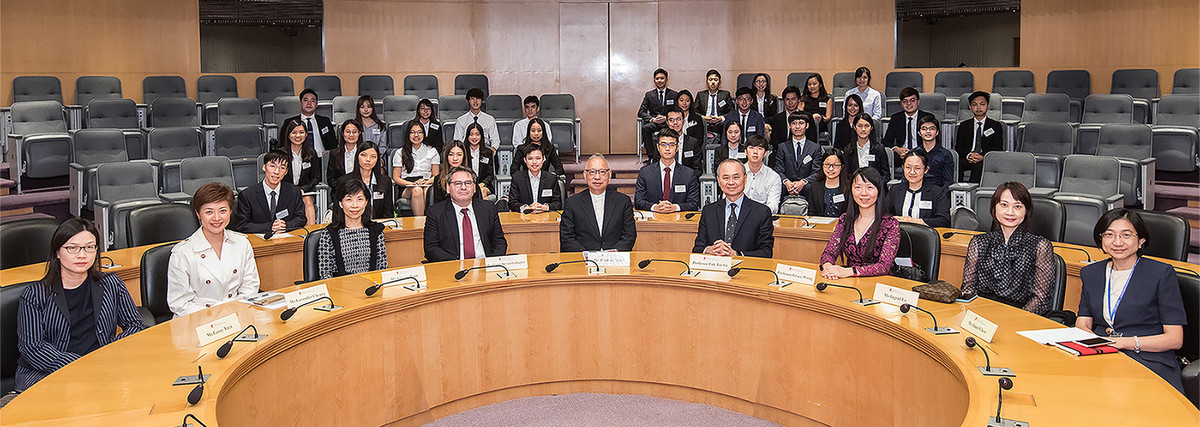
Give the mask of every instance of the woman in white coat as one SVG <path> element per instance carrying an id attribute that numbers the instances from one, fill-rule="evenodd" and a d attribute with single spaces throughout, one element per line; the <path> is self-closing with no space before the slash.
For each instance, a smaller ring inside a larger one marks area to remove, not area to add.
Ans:
<path id="1" fill-rule="evenodd" d="M 176 317 L 186 315 L 209 307 L 257 293 L 259 289 L 259 278 L 252 248 L 245 235 L 227 229 L 234 203 L 234 193 L 230 188 L 218 183 L 210 183 L 202 186 L 195 192 L 191 205 L 200 222 L 200 228 L 192 235 L 175 245 L 169 261 L 167 297 L 169 306 Z"/>

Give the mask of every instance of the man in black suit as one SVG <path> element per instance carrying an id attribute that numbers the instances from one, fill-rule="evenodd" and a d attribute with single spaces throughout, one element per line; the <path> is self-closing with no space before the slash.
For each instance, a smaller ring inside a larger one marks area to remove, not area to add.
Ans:
<path id="1" fill-rule="evenodd" d="M 432 205 L 427 212 L 423 233 L 425 257 L 431 262 L 498 256 L 507 254 L 507 243 L 494 203 L 474 198 L 476 187 L 474 172 L 467 168 L 455 167 L 450 174 L 445 187 L 451 198 Z"/>
<path id="2" fill-rule="evenodd" d="M 640 210 L 650 210 L 657 213 L 672 213 L 680 211 L 694 211 L 699 208 L 700 196 L 698 174 L 694 169 L 675 163 L 679 134 L 669 128 L 659 132 L 658 139 L 659 161 L 653 162 L 640 169 L 636 183 L 634 201 L 634 206 Z"/>
<path id="3" fill-rule="evenodd" d="M 720 89 L 721 75 L 717 70 L 711 69 L 706 74 L 706 80 L 707 90 L 696 94 L 695 105 L 695 111 L 701 115 L 703 121 L 707 123 L 707 128 L 710 132 L 718 130 L 723 120 L 722 116 L 732 111 L 734 102 L 728 91 Z"/>
<path id="4" fill-rule="evenodd" d="M 794 86 L 787 86 L 784 90 L 781 96 L 785 107 L 784 113 L 774 115 L 768 125 L 770 147 L 773 149 L 780 143 L 787 140 L 791 137 L 789 126 L 789 117 L 799 111 L 800 107 L 800 91 L 798 87 Z M 774 157 L 770 161 L 769 166 L 773 166 L 774 162 Z"/>
<path id="5" fill-rule="evenodd" d="M 681 135 L 680 141 L 677 145 L 676 150 L 675 162 L 691 168 L 697 172 L 697 175 L 701 174 L 701 169 L 704 165 L 703 158 L 703 151 L 704 145 L 701 139 L 693 135 L 683 132 L 683 128 L 685 121 L 682 111 L 678 107 L 673 106 L 668 108 L 666 113 L 667 119 L 667 128 Z M 654 145 L 655 161 L 658 157 L 657 144 Z"/>
<path id="6" fill-rule="evenodd" d="M 887 130 L 881 142 L 883 146 L 892 150 L 895 154 L 896 164 L 900 164 L 899 157 L 921 145 L 921 139 L 918 133 L 920 119 L 924 117 L 934 117 L 932 113 L 919 110 L 920 100 L 918 91 L 911 87 L 906 87 L 900 91 L 900 99 L 902 110 L 891 116 L 888 123 Z"/>
<path id="7" fill-rule="evenodd" d="M 654 71 L 653 77 L 655 88 L 645 93 L 643 101 L 638 111 L 638 116 L 642 121 L 642 138 L 644 151 L 649 157 L 647 162 L 656 160 L 657 152 L 653 138 L 653 134 L 664 127 L 666 120 L 666 112 L 668 108 L 675 106 L 677 98 L 677 92 L 667 87 L 668 75 L 666 70 L 659 68 Z"/>
<path id="8" fill-rule="evenodd" d="M 313 146 L 319 156 L 325 152 L 337 148 L 338 140 L 336 133 L 336 128 L 328 117 L 316 114 L 317 102 L 316 91 L 306 87 L 300 94 L 300 101 L 301 113 L 288 119 L 296 119 L 303 123 L 308 133 L 307 142 Z M 319 135 L 320 143 L 315 145 L 315 135 Z"/>
<path id="9" fill-rule="evenodd" d="M 960 123 L 956 132 L 955 149 L 959 156 L 962 173 L 959 181 L 979 183 L 983 158 L 988 152 L 1003 150 L 1004 136 L 1004 127 L 1000 122 L 988 117 L 990 94 L 982 91 L 976 91 L 968 97 L 970 108 L 974 117 Z"/>
<path id="10" fill-rule="evenodd" d="M 693 252 L 721 256 L 750 256 L 768 258 L 773 256 L 773 227 L 770 208 L 745 196 L 746 173 L 743 164 L 733 159 L 727 159 L 717 166 L 717 180 L 725 197 L 704 207 L 699 224 Z"/>
<path id="11" fill-rule="evenodd" d="M 608 250 L 631 251 L 636 239 L 636 228 L 632 204 L 628 196 L 608 187 L 611 176 L 611 170 L 608 162 L 601 154 L 595 154 L 587 161 L 584 171 L 588 186 L 588 191 L 575 194 L 567 199 L 560 223 L 560 252 L 573 252 Z"/>
<path id="12" fill-rule="evenodd" d="M 781 199 L 785 200 L 789 197 L 799 197 L 804 187 L 816 181 L 821 173 L 821 165 L 817 163 L 822 150 L 816 142 L 807 140 L 806 133 L 809 125 L 813 122 L 812 118 L 807 112 L 799 111 L 790 115 L 788 120 L 791 139 L 784 141 L 776 147 L 774 164 L 773 169 L 779 174 L 784 186 Z"/>
<path id="13" fill-rule="evenodd" d="M 300 228 L 307 224 L 302 192 L 300 188 L 283 179 L 289 172 L 291 155 L 281 150 L 271 150 L 263 156 L 265 179 L 258 185 L 252 185 L 242 190 L 237 199 L 236 215 L 239 220 L 234 230 L 245 233 L 277 233 L 285 230 Z"/>
<path id="14" fill-rule="evenodd" d="M 735 102 L 737 109 L 728 113 L 722 117 L 725 123 L 734 121 L 739 123 L 741 131 L 741 139 L 740 143 L 744 145 L 746 138 L 750 135 L 765 135 L 765 120 L 761 113 L 751 108 L 754 103 L 754 95 L 750 88 L 744 87 L 738 89 L 736 95 Z"/>
<path id="15" fill-rule="evenodd" d="M 531 150 L 524 155 L 525 169 L 513 174 L 509 192 L 506 197 L 509 210 L 513 212 L 532 213 L 540 213 L 552 210 L 560 210 L 562 206 L 562 196 L 559 188 L 557 175 L 547 170 L 542 170 L 544 159 L 542 150 Z"/>

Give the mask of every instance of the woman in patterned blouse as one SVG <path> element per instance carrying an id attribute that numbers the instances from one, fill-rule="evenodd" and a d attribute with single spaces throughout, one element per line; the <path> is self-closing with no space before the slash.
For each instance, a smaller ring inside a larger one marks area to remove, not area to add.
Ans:
<path id="1" fill-rule="evenodd" d="M 991 198 L 992 231 L 974 236 L 969 243 L 964 267 L 962 293 L 964 299 L 980 296 L 1007 304 L 1040 315 L 1046 315 L 1052 308 L 1051 286 L 1053 279 L 1054 262 L 1052 246 L 1048 239 L 1026 231 L 1027 226 L 1032 214 L 1032 196 L 1022 184 L 1015 182 L 1006 182 L 997 188 Z"/>
<path id="2" fill-rule="evenodd" d="M 821 256 L 822 276 L 827 279 L 837 279 L 845 277 L 862 277 L 888 275 L 891 271 L 899 244 L 899 222 L 890 215 L 885 215 L 882 202 L 883 179 L 878 171 L 870 167 L 857 169 L 851 176 L 851 195 L 854 201 L 840 217 L 831 235 L 831 239 Z M 834 263 L 844 254 L 846 266 L 840 266 Z"/>
<path id="3" fill-rule="evenodd" d="M 339 276 L 383 269 L 387 267 L 387 257 L 383 235 L 384 225 L 371 221 L 370 192 L 363 181 L 355 179 L 344 179 L 336 182 L 333 192 L 333 219 L 318 240 L 318 264 L 319 276 L 321 280 Z"/>

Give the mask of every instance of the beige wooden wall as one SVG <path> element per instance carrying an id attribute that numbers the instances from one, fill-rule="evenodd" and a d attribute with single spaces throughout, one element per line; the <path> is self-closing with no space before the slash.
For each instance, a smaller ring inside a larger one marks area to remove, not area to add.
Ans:
<path id="1" fill-rule="evenodd" d="M 775 92 L 781 91 L 788 72 L 819 71 L 829 81 L 834 73 L 865 65 L 875 71 L 878 89 L 893 65 L 894 3 L 890 0 L 850 0 L 554 1 L 546 0 L 490 1 L 325 0 L 326 72 L 342 77 L 343 93 L 357 93 L 357 77 L 362 74 L 390 74 L 400 88 L 405 74 L 436 74 L 443 94 L 453 91 L 453 76 L 462 73 L 487 73 L 492 93 L 538 94 L 564 92 L 574 93 L 583 128 L 584 152 L 632 153 L 635 149 L 634 117 L 642 93 L 651 85 L 651 71 L 660 66 L 671 71 L 671 87 L 700 90 L 706 69 L 720 69 L 730 90 L 738 73 L 763 71 L 771 74 Z M 198 9 L 196 0 L 5 0 L 0 3 L 0 105 L 11 103 L 11 79 L 21 75 L 55 75 L 61 79 L 67 103 L 73 102 L 74 79 L 82 75 L 113 75 L 121 78 L 126 97 L 141 101 L 141 79 L 147 75 L 182 74 L 192 95 L 200 72 Z M 1193 0 L 1025 0 L 1022 6 L 1022 68 L 1035 72 L 1038 90 L 1044 90 L 1046 73 L 1053 69 L 1088 69 L 1093 75 L 1093 92 L 1108 92 L 1112 70 L 1123 68 L 1154 68 L 1160 72 L 1160 86 L 1169 89 L 1175 69 L 1200 66 L 1200 2 Z M 255 73 L 236 74 L 241 96 L 253 97 Z M 994 68 L 974 68 L 977 88 L 989 89 Z M 929 88 L 938 69 L 920 69 Z M 300 87 L 305 73 L 290 74 Z"/>

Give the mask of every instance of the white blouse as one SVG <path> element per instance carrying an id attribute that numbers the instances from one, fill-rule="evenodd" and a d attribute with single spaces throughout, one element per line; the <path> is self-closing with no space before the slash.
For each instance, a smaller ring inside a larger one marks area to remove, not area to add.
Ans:
<path id="1" fill-rule="evenodd" d="M 221 257 L 218 258 L 212 247 L 203 235 L 203 229 L 198 229 L 195 233 L 174 246 L 169 260 L 167 298 L 169 306 L 176 317 L 186 315 L 216 305 L 254 294 L 259 291 L 259 277 L 252 247 L 245 235 L 231 230 L 225 230 Z"/>

